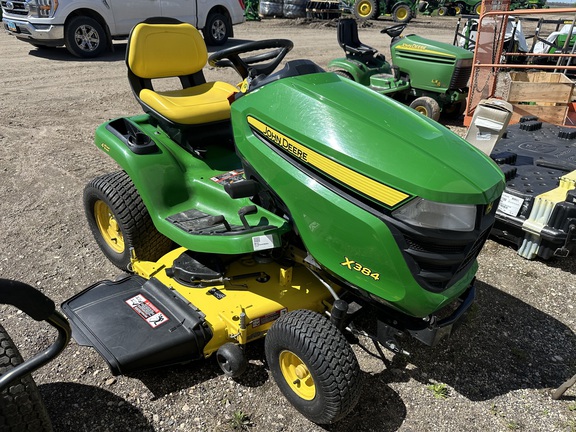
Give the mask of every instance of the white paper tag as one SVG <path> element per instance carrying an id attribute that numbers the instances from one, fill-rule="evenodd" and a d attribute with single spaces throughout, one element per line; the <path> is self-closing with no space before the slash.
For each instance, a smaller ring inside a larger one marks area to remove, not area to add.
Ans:
<path id="1" fill-rule="evenodd" d="M 257 251 L 270 249 L 274 248 L 274 242 L 273 235 L 269 234 L 270 235 L 257 236 L 252 238 L 253 247 L 254 251 Z"/>
<path id="2" fill-rule="evenodd" d="M 517 216 L 524 202 L 524 198 L 517 197 L 508 193 L 504 192 L 502 196 L 499 204 L 498 211 L 511 216 Z"/>

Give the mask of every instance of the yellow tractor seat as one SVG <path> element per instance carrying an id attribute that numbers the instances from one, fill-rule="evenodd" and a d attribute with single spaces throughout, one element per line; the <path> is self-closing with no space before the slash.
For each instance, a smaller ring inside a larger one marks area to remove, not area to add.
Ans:
<path id="1" fill-rule="evenodd" d="M 136 98 L 146 112 L 160 120 L 176 126 L 198 125 L 226 120 L 230 119 L 230 101 L 238 89 L 233 85 L 223 82 L 206 82 L 202 70 L 207 61 L 208 54 L 205 43 L 199 31 L 191 25 L 171 18 L 150 18 L 134 27 L 129 37 L 126 58 L 129 80 Z M 164 91 L 155 91 L 152 82 L 175 77 L 180 79 L 181 88 Z"/>

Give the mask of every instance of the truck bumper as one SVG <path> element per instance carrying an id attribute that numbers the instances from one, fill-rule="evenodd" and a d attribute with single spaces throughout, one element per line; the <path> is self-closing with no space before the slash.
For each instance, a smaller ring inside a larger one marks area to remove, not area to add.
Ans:
<path id="1" fill-rule="evenodd" d="M 64 44 L 64 25 L 40 24 L 36 24 L 8 17 L 3 17 L 3 24 L 6 31 L 19 39 L 32 43 L 36 43 L 44 45 L 57 46 Z"/>

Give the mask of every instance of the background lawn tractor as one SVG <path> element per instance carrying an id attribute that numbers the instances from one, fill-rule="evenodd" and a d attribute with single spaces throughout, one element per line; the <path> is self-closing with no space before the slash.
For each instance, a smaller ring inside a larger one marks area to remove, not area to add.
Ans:
<path id="1" fill-rule="evenodd" d="M 332 60 L 329 64 L 329 68 L 338 74 L 362 84 L 379 93 L 389 96 L 406 104 L 432 119 L 438 120 L 441 112 L 448 116 L 456 118 L 462 114 L 465 108 L 469 80 L 474 53 L 449 44 L 433 41 L 414 35 L 400 36 L 407 25 L 399 24 L 380 31 L 392 37 L 390 50 L 393 64 L 389 63 L 383 55 L 373 48 L 363 44 L 359 39 L 356 20 L 350 19 L 340 19 L 338 27 L 338 40 L 347 57 Z"/>
<path id="2" fill-rule="evenodd" d="M 473 302 L 477 257 L 490 231 L 504 183 L 502 172 L 490 159 L 447 129 L 400 104 L 305 60 L 288 61 L 282 69 L 273 73 L 293 44 L 281 39 L 245 43 L 213 54 L 207 61 L 214 67 L 233 67 L 244 80 L 240 89 L 223 82 L 206 82 L 202 70 L 208 57 L 201 35 L 191 25 L 157 17 L 135 26 L 130 36 L 126 56 L 130 86 L 146 114 L 111 120 L 96 129 L 95 145 L 116 161 L 122 170 L 93 179 L 84 190 L 84 202 L 89 224 L 103 253 L 122 270 L 132 273 L 117 280 L 98 282 L 62 304 L 77 342 L 96 348 L 116 375 L 214 356 L 226 374 L 235 378 L 246 370 L 246 344 L 264 337 L 266 361 L 282 393 L 304 416 L 317 423 L 333 423 L 347 414 L 360 398 L 360 368 L 349 343 L 362 334 L 396 353 L 402 351 L 397 337 L 404 333 L 432 346 L 448 335 Z M 157 92 L 151 83 L 179 76 L 183 89 Z"/>
<path id="3" fill-rule="evenodd" d="M 390 15 L 395 22 L 402 23 L 407 23 L 417 15 L 418 1 L 414 0 L 356 0 L 351 5 L 352 12 L 357 19 L 362 20 L 367 20 L 376 19 L 382 15 Z"/>

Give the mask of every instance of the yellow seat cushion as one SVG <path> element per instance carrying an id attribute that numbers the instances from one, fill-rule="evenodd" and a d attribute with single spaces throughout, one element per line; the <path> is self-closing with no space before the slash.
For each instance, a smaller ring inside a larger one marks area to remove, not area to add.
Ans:
<path id="1" fill-rule="evenodd" d="M 143 89 L 139 96 L 142 101 L 156 112 L 176 123 L 191 125 L 230 119 L 230 103 L 228 99 L 239 90 L 235 87 L 222 81 L 210 82 L 180 90 L 157 92 L 147 89 Z"/>

